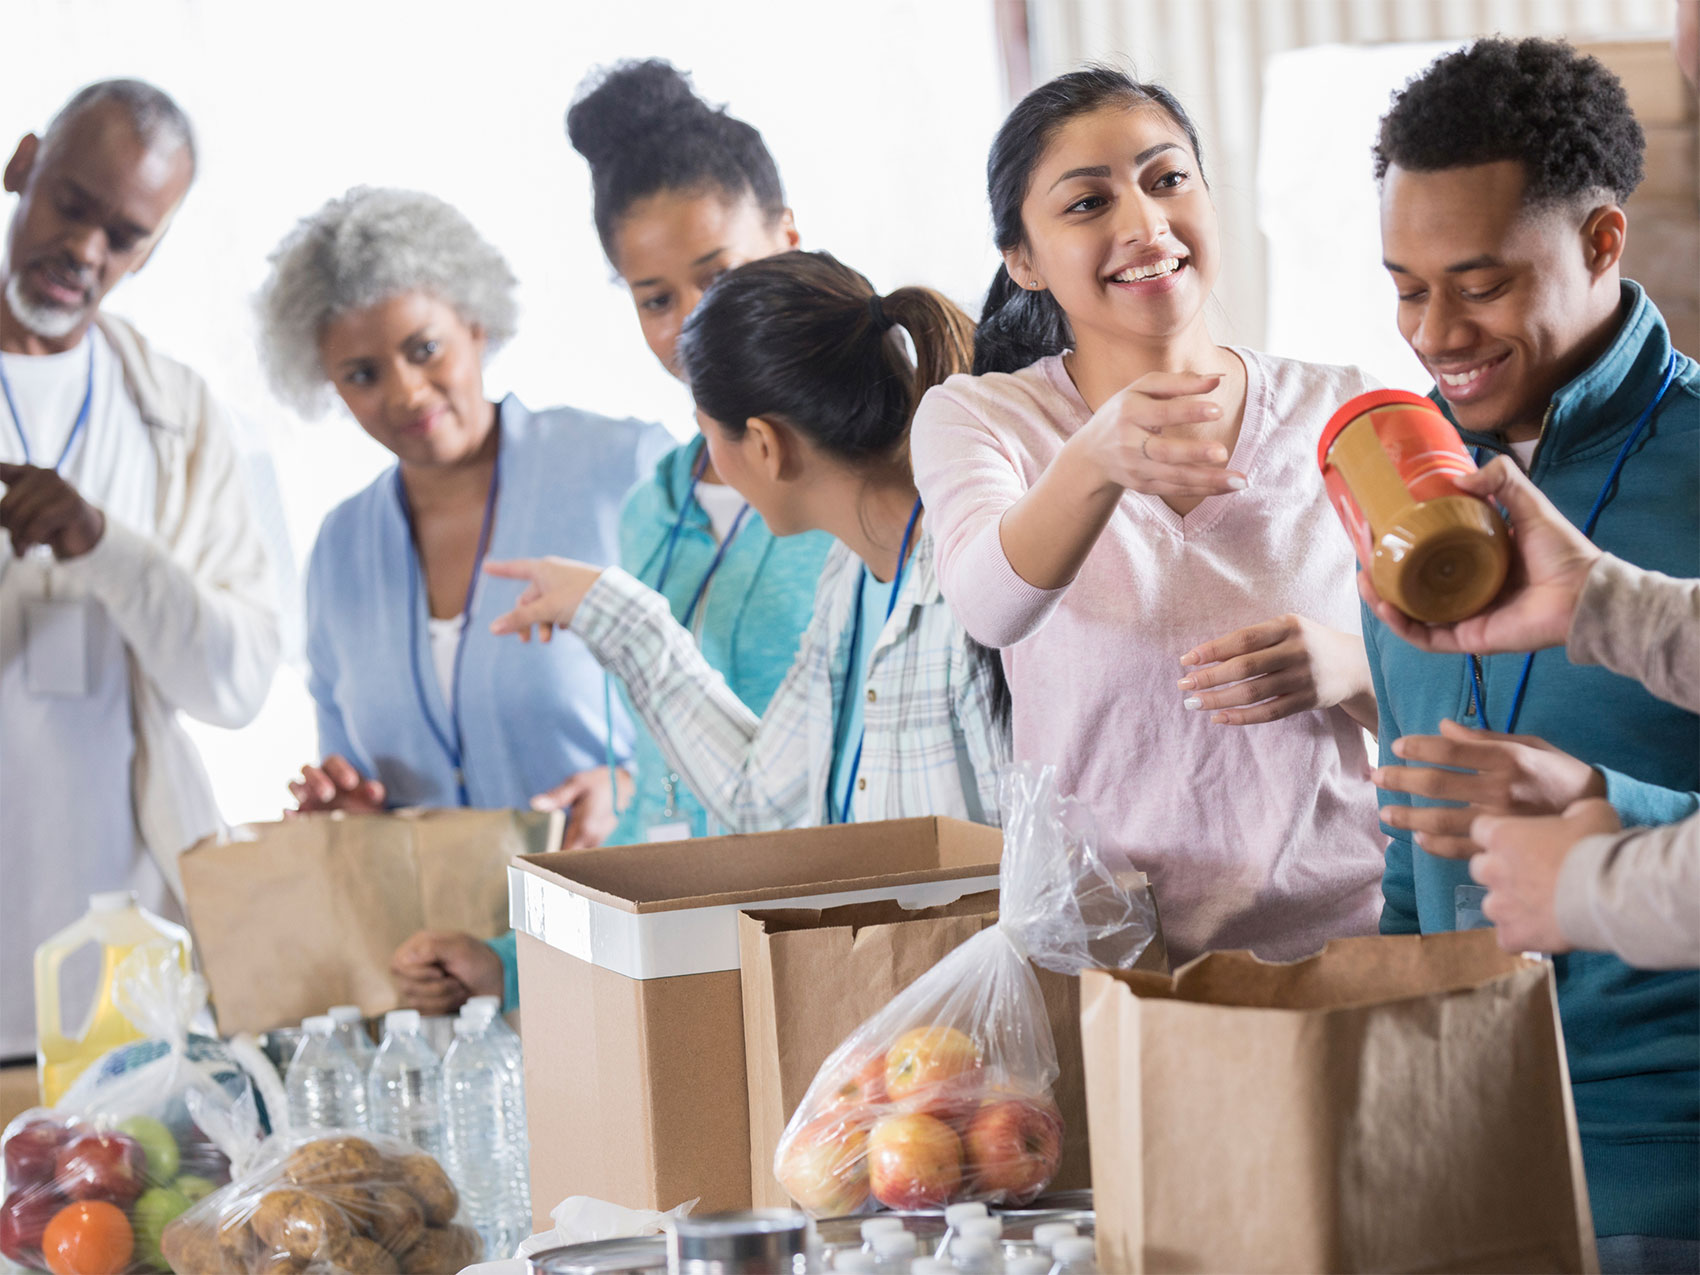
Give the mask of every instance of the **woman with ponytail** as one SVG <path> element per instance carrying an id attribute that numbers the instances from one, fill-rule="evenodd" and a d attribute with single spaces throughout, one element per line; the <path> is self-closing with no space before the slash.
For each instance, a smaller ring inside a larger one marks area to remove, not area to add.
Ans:
<path id="1" fill-rule="evenodd" d="M 1015 108 L 993 143 L 987 168 L 996 242 L 1004 257 L 976 333 L 974 372 L 929 393 L 915 420 L 915 476 L 933 520 L 941 588 L 972 635 L 1001 652 L 1012 695 L 1015 756 L 1059 765 L 1065 786 L 1095 811 L 1110 844 L 1151 875 L 1164 911 L 1165 936 L 1178 960 L 1219 947 L 1249 948 L 1272 960 L 1303 957 L 1334 936 L 1374 932 L 1380 907 L 1381 848 L 1363 730 L 1375 728 L 1375 703 L 1362 640 L 1351 547 L 1336 525 L 1314 461 L 1319 433 L 1332 411 L 1372 384 L 1356 369 L 1308 365 L 1216 343 L 1204 319 L 1219 265 L 1218 229 L 1193 124 L 1172 94 L 1109 68 L 1070 73 L 1033 91 Z"/>
<path id="2" fill-rule="evenodd" d="M 595 225 L 608 260 L 629 291 L 645 342 L 668 373 L 680 375 L 676 349 L 681 326 L 713 279 L 743 263 L 794 249 L 800 241 L 774 160 L 757 129 L 700 100 L 686 75 L 664 60 L 621 63 L 586 80 L 566 115 L 567 138 L 591 168 Z M 715 471 L 701 438 L 694 438 L 661 458 L 651 477 L 627 496 L 620 517 L 620 566 L 662 595 L 734 695 L 759 716 L 777 690 L 812 614 L 812 600 L 832 539 L 819 533 L 776 538 L 761 516 Z M 646 731 L 639 729 L 635 746 L 636 792 L 607 841 L 614 844 L 712 833 L 707 812 Z"/>
<path id="3" fill-rule="evenodd" d="M 836 539 L 814 597 L 814 613 L 785 679 L 760 718 L 739 701 L 675 620 L 666 601 L 626 572 L 547 558 L 487 564 L 489 573 L 529 582 L 514 610 L 496 622 L 493 632 L 549 638 L 556 626 L 571 631 L 626 685 L 636 712 L 671 764 L 721 825 L 739 833 L 825 823 L 939 815 L 996 823 L 996 772 L 1010 756 L 998 659 L 969 640 L 938 590 L 931 535 L 910 469 L 908 427 L 925 390 L 970 366 L 973 323 L 946 299 L 924 288 L 904 288 L 882 297 L 857 273 L 825 254 L 793 252 L 740 266 L 713 285 L 684 325 L 679 351 L 713 467 L 759 512 L 776 537 L 821 530 Z"/>

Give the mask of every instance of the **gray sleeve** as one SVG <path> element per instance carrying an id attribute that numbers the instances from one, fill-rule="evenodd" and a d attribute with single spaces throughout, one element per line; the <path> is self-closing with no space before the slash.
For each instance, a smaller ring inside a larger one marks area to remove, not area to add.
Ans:
<path id="1" fill-rule="evenodd" d="M 1699 814 L 1680 823 L 1587 837 L 1573 845 L 1560 871 L 1555 902 L 1560 929 L 1577 949 L 1613 952 L 1629 964 L 1648 969 L 1700 968 L 1700 818 Z"/>
<path id="2" fill-rule="evenodd" d="M 1567 639 L 1567 654 L 1573 663 L 1602 665 L 1614 672 L 1637 679 L 1658 697 L 1693 712 L 1700 712 L 1700 580 L 1678 579 L 1638 568 L 1606 554 L 1589 571 Z"/>

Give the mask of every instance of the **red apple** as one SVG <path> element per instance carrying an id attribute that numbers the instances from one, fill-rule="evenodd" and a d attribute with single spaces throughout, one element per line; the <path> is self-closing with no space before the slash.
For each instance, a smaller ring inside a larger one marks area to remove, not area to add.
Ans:
<path id="1" fill-rule="evenodd" d="M 869 1136 L 868 1155 L 869 1184 L 874 1197 L 892 1209 L 905 1210 L 939 1208 L 949 1202 L 962 1183 L 962 1150 L 960 1141 L 949 1125 L 929 1115 L 911 1112 L 886 1116 L 876 1122 Z"/>
<path id="2" fill-rule="evenodd" d="M 816 1216 L 841 1216 L 857 1212 L 866 1204 L 869 1195 L 868 1122 L 839 1115 L 827 1115 L 804 1126 L 785 1146 L 778 1168 L 777 1178 L 798 1204 Z"/>
<path id="3" fill-rule="evenodd" d="M 71 1200 L 103 1200 L 122 1206 L 130 1204 L 145 1187 L 146 1156 L 139 1143 L 122 1133 L 89 1131 L 77 1134 L 58 1151 L 55 1167 L 55 1184 Z"/>
<path id="4" fill-rule="evenodd" d="M 977 1198 L 1010 1205 L 1025 1204 L 1037 1196 L 1056 1173 L 1061 1157 L 1062 1121 L 1056 1106 L 1047 1098 L 997 1098 L 983 1103 L 970 1121 L 963 1139 L 970 1192 Z"/>
<path id="5" fill-rule="evenodd" d="M 886 1059 L 884 1054 L 875 1054 L 857 1063 L 853 1061 L 845 1063 L 836 1082 L 829 1091 L 823 1111 L 847 1112 L 884 1105 L 888 1100 L 885 1083 Z"/>
<path id="6" fill-rule="evenodd" d="M 0 1207 L 0 1250 L 11 1262 L 40 1269 L 41 1265 L 41 1249 L 43 1232 L 50 1221 L 65 1204 L 64 1198 L 50 1187 L 31 1187 L 21 1190 L 14 1190 Z"/>
<path id="7" fill-rule="evenodd" d="M 955 1028 L 932 1026 L 912 1030 L 899 1037 L 886 1056 L 885 1083 L 889 1101 L 907 1111 L 922 1112 L 947 1121 L 965 1119 L 977 1108 L 982 1081 L 980 1048 L 971 1038 Z"/>
<path id="8" fill-rule="evenodd" d="M 51 1182 L 58 1150 L 72 1135 L 72 1131 L 56 1121 L 38 1118 L 27 1123 L 6 1139 L 4 1146 L 4 1166 L 6 1182 L 10 1189 Z"/>

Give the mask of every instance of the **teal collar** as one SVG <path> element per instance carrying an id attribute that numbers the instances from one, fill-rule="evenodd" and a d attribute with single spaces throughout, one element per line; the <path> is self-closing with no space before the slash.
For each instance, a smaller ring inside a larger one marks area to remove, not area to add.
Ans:
<path id="1" fill-rule="evenodd" d="M 1549 405 L 1538 448 L 1543 470 L 1547 464 L 1608 454 L 1621 445 L 1639 415 L 1659 389 L 1672 349 L 1668 329 L 1659 311 L 1638 284 L 1624 279 L 1621 284 L 1625 316 L 1611 344 L 1587 369 L 1557 391 Z M 1501 433 L 1482 434 L 1460 428 L 1459 433 L 1467 444 L 1494 452 L 1509 452 L 1509 446 Z M 1429 395 L 1452 420 L 1449 408 L 1436 389 Z"/>

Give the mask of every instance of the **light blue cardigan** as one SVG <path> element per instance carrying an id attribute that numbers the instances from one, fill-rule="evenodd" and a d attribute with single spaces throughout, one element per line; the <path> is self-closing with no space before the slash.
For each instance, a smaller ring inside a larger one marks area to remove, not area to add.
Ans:
<path id="1" fill-rule="evenodd" d="M 452 723 L 431 662 L 422 580 L 409 613 L 410 579 L 418 569 L 399 495 L 398 471 L 393 467 L 326 517 L 311 555 L 306 588 L 308 684 L 316 705 L 321 756 L 340 752 L 364 775 L 382 780 L 391 806 L 453 806 L 459 800 L 453 766 L 431 725 L 452 739 Z M 458 714 L 469 805 L 480 808 L 526 808 L 531 797 L 607 759 L 603 672 L 579 640 L 563 633 L 547 644 L 493 637 L 488 624 L 512 606 L 521 584 L 485 576 L 477 586 L 461 659 Z M 619 560 L 619 510 L 625 495 L 674 444 L 661 427 L 562 407 L 532 413 L 510 394 L 500 405 L 499 496 L 488 554 L 490 560 L 554 554 L 603 565 Z M 631 722 L 616 704 L 612 752 L 622 764 L 631 756 Z"/>

